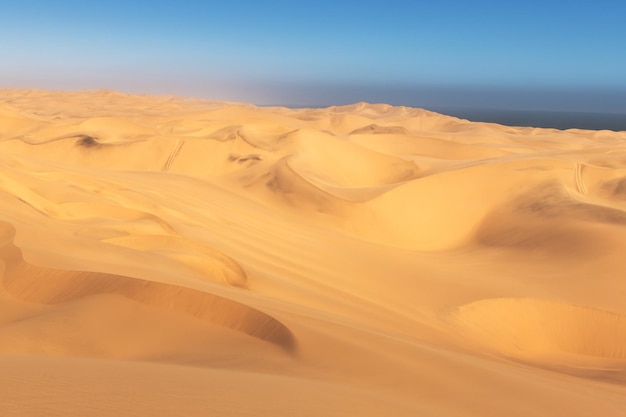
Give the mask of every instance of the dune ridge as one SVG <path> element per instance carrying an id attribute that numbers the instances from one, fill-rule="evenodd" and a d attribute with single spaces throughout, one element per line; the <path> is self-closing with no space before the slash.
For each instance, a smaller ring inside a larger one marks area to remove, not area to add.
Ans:
<path id="1" fill-rule="evenodd" d="M 3 285 L 6 291 L 20 300 L 43 304 L 54 304 L 63 303 L 99 294 L 111 294 L 120 295 L 141 303 L 183 313 L 246 333 L 252 336 L 279 345 L 291 352 L 295 347 L 295 342 L 292 334 L 287 327 L 272 317 L 252 308 L 216 295 L 177 286 L 102 273 L 56 270 L 34 266 L 25 262 L 22 257 L 21 252 L 13 243 L 14 230 L 8 223 L 0 224 L 3 246 L 0 253 L 4 264 Z"/>

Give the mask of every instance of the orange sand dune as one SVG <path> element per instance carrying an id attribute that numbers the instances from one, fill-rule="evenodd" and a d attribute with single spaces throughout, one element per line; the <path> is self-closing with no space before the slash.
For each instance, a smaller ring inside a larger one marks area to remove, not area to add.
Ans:
<path id="1" fill-rule="evenodd" d="M 363 103 L 319 109 L 292 109 L 169 97 L 135 96 L 110 91 L 70 92 L 4 89 L 0 91 L 0 379 L 1 416 L 207 416 L 352 416 L 622 416 L 626 407 L 626 283 L 620 274 L 626 266 L 626 132 L 540 129 L 471 122 L 418 109 Z"/>

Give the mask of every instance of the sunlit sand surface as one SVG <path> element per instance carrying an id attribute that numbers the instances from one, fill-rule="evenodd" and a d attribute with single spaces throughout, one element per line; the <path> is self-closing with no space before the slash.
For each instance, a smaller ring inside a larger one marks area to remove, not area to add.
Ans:
<path id="1" fill-rule="evenodd" d="M 626 399 L 626 132 L 540 129 L 470 122 L 418 109 L 366 103 L 320 109 L 261 108 L 250 105 L 169 97 L 135 96 L 108 91 L 71 93 L 0 89 L 0 416 L 29 416 L 624 416 Z"/>

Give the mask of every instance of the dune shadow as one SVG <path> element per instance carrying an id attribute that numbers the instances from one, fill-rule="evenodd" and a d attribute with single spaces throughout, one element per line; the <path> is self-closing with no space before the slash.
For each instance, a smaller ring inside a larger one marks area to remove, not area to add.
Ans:
<path id="1" fill-rule="evenodd" d="M 247 305 L 210 293 L 175 285 L 104 273 L 60 270 L 32 265 L 24 261 L 20 250 L 13 243 L 13 227 L 5 223 L 0 223 L 0 259 L 5 265 L 2 284 L 8 293 L 23 301 L 50 305 L 64 303 L 99 294 L 110 294 L 119 295 L 140 303 L 161 309 L 189 315 L 213 324 L 223 326 L 273 344 L 293 353 L 296 347 L 295 338 L 287 326 L 268 314 Z"/>

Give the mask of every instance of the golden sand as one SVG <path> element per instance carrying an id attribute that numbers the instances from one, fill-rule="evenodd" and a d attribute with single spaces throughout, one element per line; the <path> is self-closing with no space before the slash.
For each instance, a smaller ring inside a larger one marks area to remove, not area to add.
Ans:
<path id="1" fill-rule="evenodd" d="M 108 91 L 70 93 L 7 89 L 0 94 L 0 416 L 478 416 L 623 416 L 626 409 L 626 157 L 626 132 L 540 129 L 471 122 L 418 109 L 366 103 L 320 109 L 261 108 L 250 105 L 168 97 L 134 96 Z"/>

